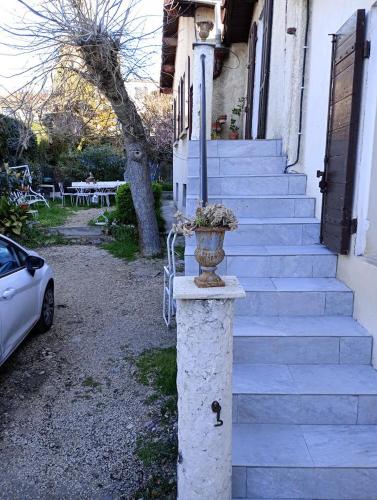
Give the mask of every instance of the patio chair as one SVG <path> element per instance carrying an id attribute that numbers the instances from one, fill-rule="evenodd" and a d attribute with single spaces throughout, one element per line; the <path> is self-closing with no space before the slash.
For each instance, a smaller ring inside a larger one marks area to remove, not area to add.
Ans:
<path id="1" fill-rule="evenodd" d="M 85 202 L 88 206 L 90 204 L 90 200 L 93 195 L 93 193 L 90 193 L 83 190 L 78 189 L 78 191 L 74 194 L 76 197 L 76 206 L 78 206 L 81 201 L 84 206 Z"/>
<path id="2" fill-rule="evenodd" d="M 73 203 L 73 197 L 74 197 L 76 193 L 69 192 L 65 192 L 64 190 L 64 186 L 62 182 L 59 182 L 58 185 L 62 201 L 62 206 L 65 206 L 65 198 L 68 197 L 70 198 L 71 206 Z"/>
<path id="3" fill-rule="evenodd" d="M 27 186 L 27 190 L 25 191 L 16 190 L 9 198 L 16 203 L 21 204 L 26 204 L 31 205 L 37 203 L 44 203 L 49 209 L 49 205 L 46 199 L 42 194 L 37 192 L 33 190 L 31 186 L 32 182 L 32 176 L 28 165 L 19 165 L 21 166 L 10 167 L 10 170 L 16 171 L 20 171 L 23 180 L 23 184 Z"/>
<path id="4" fill-rule="evenodd" d="M 19 205 L 25 204 L 32 205 L 38 203 L 44 203 L 49 209 L 49 204 L 43 195 L 34 191 L 30 187 L 27 191 L 21 191 L 17 190 L 12 192 L 9 196 L 9 200 Z"/>

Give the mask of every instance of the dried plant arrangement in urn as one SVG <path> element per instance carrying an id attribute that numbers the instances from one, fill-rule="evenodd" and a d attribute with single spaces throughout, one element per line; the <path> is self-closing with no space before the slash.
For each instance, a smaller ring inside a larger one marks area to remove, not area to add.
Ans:
<path id="1" fill-rule="evenodd" d="M 225 231 L 235 230 L 238 226 L 238 222 L 233 212 L 221 204 L 213 204 L 197 208 L 195 216 L 191 219 L 187 218 L 179 212 L 175 215 L 177 222 L 174 227 L 175 231 L 186 236 L 191 236 L 195 233 L 197 246 L 195 252 L 195 257 L 197 261 L 201 266 L 202 274 L 194 279 L 196 285 L 201 288 L 216 287 L 221 287 L 226 286 L 224 282 L 216 273 L 217 265 L 221 263 L 225 256 L 223 246 Z"/>

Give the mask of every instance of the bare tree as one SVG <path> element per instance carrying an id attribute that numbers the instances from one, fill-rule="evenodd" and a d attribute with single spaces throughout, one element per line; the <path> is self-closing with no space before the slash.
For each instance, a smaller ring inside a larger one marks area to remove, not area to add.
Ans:
<path id="1" fill-rule="evenodd" d="M 93 85 L 108 99 L 122 127 L 126 157 L 126 174 L 129 181 L 138 222 L 141 252 L 148 257 L 160 253 L 160 241 L 155 213 L 150 173 L 146 133 L 140 116 L 133 101 L 129 98 L 125 84 L 126 79 L 131 75 L 141 76 L 150 56 L 151 49 L 148 45 L 152 33 L 145 33 L 145 19 L 137 14 L 138 0 L 17 0 L 25 9 L 25 15 L 20 16 L 15 27 L 1 27 L 12 38 L 12 47 L 23 53 L 38 53 L 39 59 L 31 65 L 29 84 L 35 87 L 39 84 L 44 86 L 55 70 L 62 71 L 66 68 Z"/>

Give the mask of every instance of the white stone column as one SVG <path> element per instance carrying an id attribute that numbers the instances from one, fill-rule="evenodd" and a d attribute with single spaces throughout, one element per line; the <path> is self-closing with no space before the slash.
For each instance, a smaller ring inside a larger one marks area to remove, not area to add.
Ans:
<path id="1" fill-rule="evenodd" d="M 192 140 L 199 140 L 200 126 L 200 107 L 201 93 L 202 67 L 201 56 L 205 55 L 205 60 L 206 98 L 206 115 L 207 117 L 206 124 L 207 140 L 211 139 L 212 110 L 213 90 L 214 51 L 215 47 L 214 44 L 203 42 L 193 44 L 194 55 L 193 64 L 193 106 L 192 129 Z"/>
<path id="2" fill-rule="evenodd" d="M 226 286 L 222 288 L 197 288 L 192 277 L 175 277 L 174 282 L 174 297 L 177 302 L 177 356 L 178 372 L 177 377 L 178 399 L 178 444 L 179 450 L 178 467 L 178 500 L 231 500 L 232 451 L 232 370 L 233 338 L 233 313 L 234 299 L 245 297 L 245 292 L 240 286 L 237 277 L 223 277 Z M 216 400 L 221 406 L 220 418 L 223 423 L 217 427 L 217 417 L 211 406 Z"/>

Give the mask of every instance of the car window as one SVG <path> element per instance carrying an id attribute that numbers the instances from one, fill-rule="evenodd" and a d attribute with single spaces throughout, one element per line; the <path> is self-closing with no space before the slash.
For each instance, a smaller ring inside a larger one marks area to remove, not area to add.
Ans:
<path id="1" fill-rule="evenodd" d="M 18 258 L 19 264 L 24 267 L 26 259 L 28 255 L 27 253 L 18 247 L 14 247 L 15 249 L 16 254 Z"/>
<path id="2" fill-rule="evenodd" d="M 5 275 L 18 269 L 22 266 L 17 255 L 15 246 L 9 242 L 4 240 L 0 240 L 0 278 Z"/>

